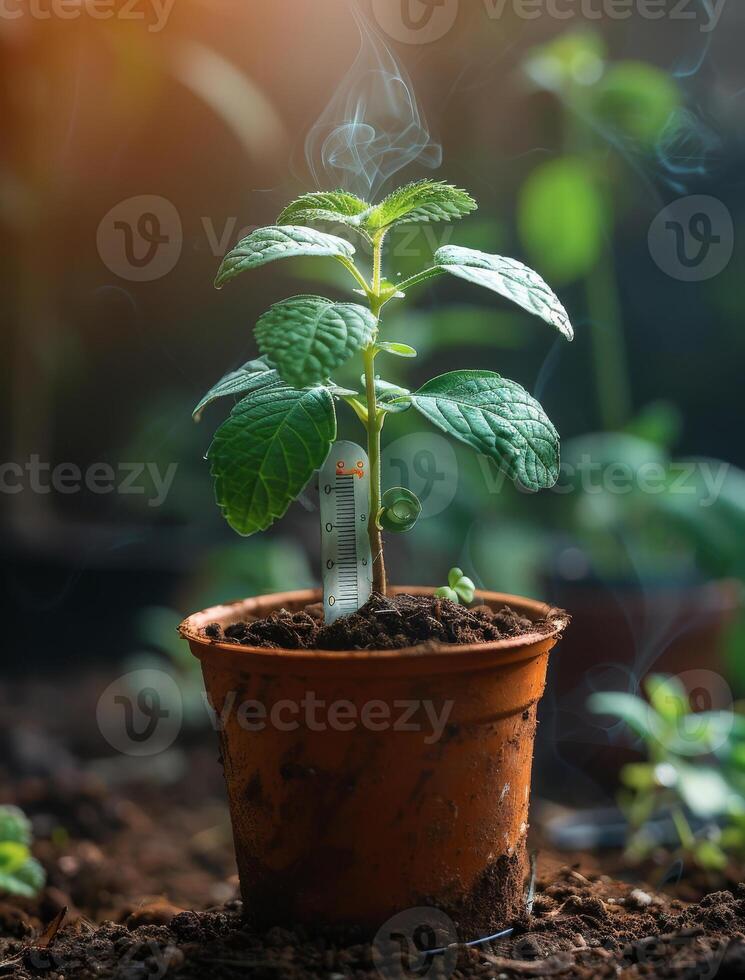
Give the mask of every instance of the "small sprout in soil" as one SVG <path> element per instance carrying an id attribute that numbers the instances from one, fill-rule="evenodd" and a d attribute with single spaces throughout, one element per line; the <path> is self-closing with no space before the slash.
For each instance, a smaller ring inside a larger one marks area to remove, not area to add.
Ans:
<path id="1" fill-rule="evenodd" d="M 655 833 L 653 819 L 666 816 L 671 820 L 678 840 L 677 852 L 693 861 L 706 872 L 721 872 L 731 858 L 745 859 L 745 716 L 728 710 L 696 711 L 686 690 L 677 678 L 653 674 L 644 684 L 648 701 L 624 692 L 597 692 L 590 697 L 588 707 L 597 713 L 617 716 L 641 740 L 647 757 L 644 762 L 629 763 L 621 768 L 619 802 L 628 822 L 627 858 L 632 862 L 646 861 L 660 846 L 659 834 Z"/>
<path id="2" fill-rule="evenodd" d="M 208 453 L 218 506 L 231 527 L 243 536 L 263 531 L 283 516 L 325 460 L 337 433 L 335 404 L 344 402 L 364 425 L 371 474 L 368 530 L 373 558 L 373 588 L 382 595 L 387 591 L 381 531 L 407 531 L 416 523 L 421 507 L 412 492 L 397 487 L 384 493 L 381 484 L 381 434 L 388 417 L 413 409 L 442 431 L 495 461 L 515 482 L 533 491 L 554 486 L 559 476 L 559 435 L 539 403 L 517 383 L 488 370 L 457 370 L 438 376 L 413 391 L 379 377 L 378 365 L 416 357 L 417 351 L 400 339 L 384 336 L 385 307 L 407 300 L 418 285 L 446 274 L 485 288 L 547 322 L 569 341 L 574 337 L 569 318 L 559 299 L 538 274 L 516 260 L 454 245 L 439 247 L 427 267 L 402 281 L 383 271 L 385 238 L 396 225 L 457 220 L 478 208 L 469 193 L 441 181 L 422 180 L 399 188 L 375 205 L 343 190 L 304 194 L 285 208 L 274 225 L 255 230 L 235 246 L 222 261 L 215 284 L 219 289 L 239 275 L 280 259 L 326 256 L 342 266 L 355 285 L 353 299 L 340 301 L 317 295 L 297 295 L 276 303 L 257 320 L 255 334 L 261 356 L 224 376 L 202 399 L 193 413 L 198 420 L 209 403 L 227 395 L 240 399 L 215 435 Z M 358 390 L 337 385 L 332 376 L 355 358 L 363 371 Z M 351 238 L 370 259 L 367 271 L 355 262 L 357 250 Z M 319 224 L 343 230 L 343 237 L 310 227 Z"/>
<path id="3" fill-rule="evenodd" d="M 45 872 L 39 863 L 31 854 L 32 835 L 30 822 L 21 810 L 13 806 L 0 806 L 0 894 L 4 893 L 29 898 L 35 897 L 45 885 Z"/>
<path id="4" fill-rule="evenodd" d="M 444 586 L 437 589 L 434 593 L 436 597 L 448 599 L 453 602 L 468 605 L 473 601 L 475 590 L 475 586 L 472 580 L 464 575 L 463 571 L 459 568 L 453 566 L 448 573 L 448 586 Z"/>

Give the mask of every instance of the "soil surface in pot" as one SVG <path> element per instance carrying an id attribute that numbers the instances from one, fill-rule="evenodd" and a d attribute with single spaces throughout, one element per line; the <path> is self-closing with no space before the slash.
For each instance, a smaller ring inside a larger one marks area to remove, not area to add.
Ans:
<path id="1" fill-rule="evenodd" d="M 532 633 L 552 630 L 548 620 L 534 622 L 506 606 L 496 611 L 483 604 L 468 608 L 445 599 L 404 594 L 389 597 L 374 593 L 365 605 L 352 615 L 342 617 L 331 624 L 325 625 L 322 603 L 314 603 L 299 611 L 279 610 L 264 618 L 249 618 L 224 629 L 217 623 L 206 625 L 205 635 L 215 641 L 255 647 L 292 649 L 315 649 L 332 651 L 398 649 L 429 644 L 448 644 L 461 645 L 486 642 Z"/>

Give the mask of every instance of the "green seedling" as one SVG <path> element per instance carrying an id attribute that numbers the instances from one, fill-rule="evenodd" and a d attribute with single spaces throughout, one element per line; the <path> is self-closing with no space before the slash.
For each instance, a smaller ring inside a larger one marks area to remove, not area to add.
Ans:
<path id="1" fill-rule="evenodd" d="M 469 194 L 445 183 L 425 180 L 401 187 L 375 206 L 345 191 L 304 194 L 281 212 L 276 225 L 253 231 L 227 254 L 217 274 L 218 289 L 239 275 L 280 259 L 323 256 L 340 263 L 352 279 L 359 301 L 335 300 L 316 295 L 298 295 L 278 302 L 259 318 L 254 330 L 261 357 L 224 376 L 201 400 L 194 413 L 197 420 L 210 403 L 223 396 L 241 396 L 226 422 L 217 430 L 208 454 L 219 507 L 231 527 L 243 536 L 265 530 L 283 515 L 324 462 L 337 433 L 335 402 L 349 406 L 365 428 L 370 470 L 370 508 L 368 531 L 373 559 L 373 588 L 384 594 L 386 581 L 381 532 L 409 531 L 422 509 L 411 491 L 397 487 L 384 493 L 381 484 L 381 434 L 387 416 L 413 409 L 438 428 L 495 461 L 516 482 L 533 491 L 554 486 L 559 474 L 559 435 L 539 403 L 518 384 L 488 370 L 458 370 L 438 376 L 414 391 L 387 382 L 377 369 L 389 357 L 414 358 L 417 352 L 405 342 L 384 336 L 384 311 L 389 303 L 401 303 L 419 285 L 440 276 L 451 276 L 484 287 L 543 319 L 570 341 L 574 334 L 564 306 L 538 274 L 514 260 L 449 244 L 437 250 L 429 266 L 401 282 L 386 278 L 382 265 L 386 234 L 397 224 L 458 220 L 478 207 Z M 335 384 L 332 375 L 355 358 L 362 369 L 360 391 Z M 355 263 L 354 235 L 371 258 L 367 273 Z M 308 227 L 315 224 L 333 225 L 344 237 Z"/>
<path id="2" fill-rule="evenodd" d="M 597 713 L 618 716 L 641 741 L 646 757 L 646 761 L 626 764 L 622 769 L 619 802 L 629 824 L 627 856 L 632 862 L 646 859 L 659 845 L 651 831 L 650 822 L 655 815 L 667 812 L 672 818 L 679 843 L 679 851 L 707 871 L 722 871 L 731 856 L 743 857 L 745 853 L 745 716 L 726 710 L 694 712 L 685 688 L 676 678 L 654 675 L 644 684 L 648 700 L 622 692 L 598 692 L 590 696 L 588 707 Z M 691 826 L 692 819 L 703 828 L 696 834 Z"/>
<path id="3" fill-rule="evenodd" d="M 39 863 L 31 854 L 32 835 L 30 822 L 21 810 L 13 806 L 0 806 L 0 893 L 4 893 L 29 898 L 34 898 L 45 885 L 45 872 Z"/>
<path id="4" fill-rule="evenodd" d="M 455 603 L 461 603 L 466 606 L 473 601 L 475 590 L 475 586 L 472 580 L 464 575 L 463 571 L 459 568 L 453 566 L 448 573 L 448 586 L 439 587 L 435 592 L 436 597 L 448 599 Z"/>

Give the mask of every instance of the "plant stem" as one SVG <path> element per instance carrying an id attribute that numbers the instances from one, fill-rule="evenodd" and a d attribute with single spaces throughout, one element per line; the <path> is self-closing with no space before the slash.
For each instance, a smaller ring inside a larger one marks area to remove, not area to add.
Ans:
<path id="1" fill-rule="evenodd" d="M 381 443 L 380 436 L 382 425 L 378 414 L 375 389 L 375 348 L 372 344 L 364 353 L 365 376 L 367 400 L 367 448 L 370 466 L 370 510 L 368 522 L 368 529 L 373 565 L 373 589 L 382 594 L 386 594 L 387 584 L 381 531 L 377 523 L 377 516 L 381 506 L 382 491 L 381 486 Z"/>
<path id="2" fill-rule="evenodd" d="M 607 431 L 621 430 L 629 420 L 632 409 L 627 353 L 623 329 L 623 317 L 618 283 L 612 250 L 612 235 L 611 240 L 603 247 L 596 266 L 585 278 L 585 291 L 587 308 L 590 319 L 592 354 L 594 363 L 597 400 L 603 428 Z M 577 154 L 602 174 L 606 172 L 596 160 L 598 149 L 594 131 L 584 121 L 593 116 L 588 100 L 588 89 L 575 84 L 570 102 L 576 108 L 565 115 L 565 152 L 570 155 Z M 612 193 L 607 187 L 602 191 L 609 216 L 613 215 Z"/>
<path id="3" fill-rule="evenodd" d="M 373 589 L 381 594 L 386 595 L 387 584 L 381 531 L 377 522 L 377 517 L 381 507 L 382 492 L 381 485 L 381 435 L 383 416 L 378 409 L 375 384 L 376 335 L 371 343 L 363 352 L 367 407 L 367 449 L 370 466 L 370 510 L 368 522 L 368 530 L 373 566 Z M 369 299 L 371 311 L 377 319 L 382 304 L 381 297 L 382 265 L 382 247 L 385 231 L 383 230 L 376 235 L 373 241 L 373 273 Z"/>
<path id="4" fill-rule="evenodd" d="M 380 298 L 381 284 L 382 258 L 382 246 L 385 234 L 385 229 L 377 234 L 373 240 L 373 265 L 372 286 L 373 300 Z M 377 309 L 374 311 L 377 316 Z"/>
<path id="5" fill-rule="evenodd" d="M 695 845 L 695 837 L 687 820 L 680 806 L 674 806 L 671 811 L 671 816 L 677 832 L 681 845 L 685 851 L 691 851 Z"/>
<path id="6" fill-rule="evenodd" d="M 628 422 L 631 411 L 631 398 L 629 390 L 627 355 L 623 335 L 620 302 L 612 257 L 607 247 L 603 252 L 596 267 L 586 279 L 587 306 L 591 321 L 592 344 L 598 400 L 603 425 L 606 432 L 621 429 Z"/>

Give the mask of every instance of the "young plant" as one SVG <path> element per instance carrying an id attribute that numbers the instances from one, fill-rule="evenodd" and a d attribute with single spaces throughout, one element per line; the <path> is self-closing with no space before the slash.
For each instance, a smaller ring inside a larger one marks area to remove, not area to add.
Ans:
<path id="1" fill-rule="evenodd" d="M 413 392 L 389 383 L 377 375 L 378 358 L 416 356 L 416 351 L 401 340 L 383 337 L 383 312 L 388 303 L 403 301 L 416 286 L 441 275 L 451 275 L 491 290 L 551 324 L 569 341 L 574 335 L 565 309 L 541 277 L 518 261 L 449 244 L 437 250 L 429 267 L 397 284 L 383 274 L 383 250 L 387 233 L 397 224 L 455 220 L 478 207 L 466 192 L 444 183 L 424 180 L 401 187 L 375 206 L 345 191 L 304 194 L 280 214 L 277 225 L 253 231 L 227 254 L 217 274 L 217 289 L 241 274 L 276 260 L 304 256 L 329 257 L 340 263 L 352 278 L 364 303 L 334 300 L 316 295 L 297 295 L 276 304 L 258 319 L 255 334 L 262 357 L 224 376 L 204 397 L 193 413 L 198 420 L 206 406 L 221 396 L 242 396 L 217 432 L 208 453 L 219 507 L 231 527 L 244 536 L 266 529 L 287 511 L 325 459 L 336 436 L 335 400 L 348 404 L 365 428 L 371 478 L 368 531 L 373 559 L 373 588 L 385 594 L 386 578 L 381 532 L 409 530 L 421 508 L 411 491 L 397 487 L 384 493 L 381 484 L 381 433 L 388 415 L 413 408 L 438 428 L 496 461 L 512 479 L 533 491 L 553 486 L 559 474 L 559 436 L 539 403 L 517 384 L 487 370 L 460 370 L 438 376 Z M 337 386 L 332 375 L 354 357 L 362 369 L 361 392 Z M 355 234 L 372 256 L 368 275 L 357 266 L 351 236 Z M 343 238 L 307 226 L 314 223 L 331 224 L 344 230 Z"/>
<path id="2" fill-rule="evenodd" d="M 642 740 L 647 761 L 626 764 L 621 771 L 622 788 L 618 801 L 630 827 L 626 855 L 632 861 L 645 860 L 659 845 L 659 836 L 652 832 L 652 819 L 669 814 L 678 840 L 678 850 L 707 871 L 722 871 L 730 856 L 745 857 L 745 717 L 728 710 L 694 712 L 685 688 L 676 678 L 656 675 L 646 680 L 645 689 L 650 702 L 624 692 L 597 692 L 590 697 L 588 705 L 594 712 L 617 716 Z"/>
<path id="3" fill-rule="evenodd" d="M 437 589 L 434 593 L 436 597 L 448 599 L 456 604 L 461 603 L 466 606 L 473 601 L 475 590 L 475 586 L 472 580 L 464 575 L 463 571 L 459 568 L 453 566 L 448 573 L 448 586 L 444 586 Z"/>
<path id="4" fill-rule="evenodd" d="M 44 887 L 45 873 L 38 861 L 31 854 L 30 848 L 32 841 L 31 824 L 23 812 L 18 808 L 11 806 L 0 806 L 0 892 L 29 898 L 33 898 Z"/>

